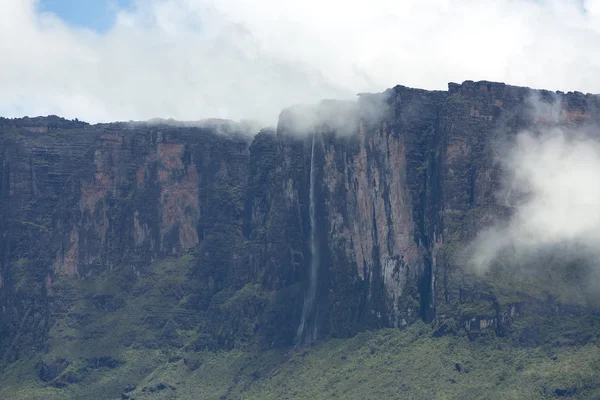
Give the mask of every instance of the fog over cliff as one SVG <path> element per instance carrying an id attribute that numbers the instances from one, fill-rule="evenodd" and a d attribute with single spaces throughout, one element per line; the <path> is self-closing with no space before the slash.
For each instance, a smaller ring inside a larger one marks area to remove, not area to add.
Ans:
<path id="1" fill-rule="evenodd" d="M 497 193 L 498 199 L 514 210 L 508 219 L 495 221 L 490 228 L 480 231 L 470 247 L 470 263 L 478 272 L 486 271 L 494 265 L 503 265 L 531 272 L 559 265 L 563 268 L 579 267 L 590 268 L 588 272 L 598 272 L 600 266 L 600 128 L 595 124 L 588 124 L 577 128 L 561 122 L 560 105 L 561 98 L 557 97 L 553 103 L 544 102 L 537 98 L 530 98 L 531 117 L 540 123 L 532 129 L 521 131 L 514 137 L 498 141 L 495 145 L 503 172 L 501 189 Z"/>

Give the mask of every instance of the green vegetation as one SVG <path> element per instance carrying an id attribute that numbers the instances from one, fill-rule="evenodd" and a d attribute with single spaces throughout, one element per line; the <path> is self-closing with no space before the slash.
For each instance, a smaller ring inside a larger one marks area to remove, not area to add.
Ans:
<path id="1" fill-rule="evenodd" d="M 519 266 L 505 266 L 495 265 L 485 276 L 486 280 L 492 285 L 500 303 L 505 304 L 519 301 L 519 293 L 541 300 L 545 300 L 551 295 L 564 304 L 594 305 L 591 303 L 597 303 L 596 296 L 591 295 L 596 290 L 587 278 L 590 272 L 580 265 L 565 265 L 559 262 L 553 263 L 549 262 L 539 266 L 533 265 L 526 268 Z"/>
<path id="2" fill-rule="evenodd" d="M 118 398 L 127 387 L 127 395 L 137 399 L 345 399 L 521 399 L 574 397 L 584 399 L 594 399 L 600 397 L 600 378 L 597 371 L 600 366 L 600 347 L 591 341 L 584 346 L 540 347 L 525 349 L 516 347 L 509 339 L 491 338 L 469 341 L 466 337 L 448 336 L 434 339 L 431 327 L 418 323 L 405 330 L 389 329 L 362 333 L 351 339 L 334 339 L 311 347 L 288 350 L 272 350 L 259 353 L 236 350 L 215 352 L 168 348 L 154 349 L 131 347 L 123 351 L 118 366 L 96 366 L 80 360 L 69 365 L 61 374 L 70 376 L 72 383 L 61 389 L 43 382 L 36 376 L 35 360 L 19 361 L 1 377 L 0 397 L 15 399 L 57 399 L 76 398 L 97 399 Z"/>

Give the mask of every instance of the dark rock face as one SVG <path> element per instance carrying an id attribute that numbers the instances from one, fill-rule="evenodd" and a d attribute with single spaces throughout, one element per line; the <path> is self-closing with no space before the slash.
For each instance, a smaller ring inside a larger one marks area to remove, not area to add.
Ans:
<path id="1" fill-rule="evenodd" d="M 301 318 L 304 293 L 309 284 L 310 178 L 312 137 L 316 134 L 314 151 L 316 238 L 320 250 L 315 300 L 318 337 L 346 337 L 368 328 L 401 327 L 420 319 L 440 325 L 440 334 L 465 330 L 475 335 L 490 329 L 509 335 L 510 321 L 521 313 L 559 313 L 560 306 L 547 307 L 547 302 L 524 298 L 501 304 L 482 280 L 471 275 L 452 260 L 452 250 L 472 239 L 477 231 L 512 211 L 494 198 L 501 172 L 491 143 L 496 134 L 512 135 L 522 129 L 545 123 L 543 115 L 528 112 L 530 96 L 559 105 L 560 124 L 580 125 L 599 121 L 599 97 L 577 93 L 557 94 L 495 83 L 469 82 L 449 85 L 449 91 L 425 91 L 398 86 L 381 94 L 362 95 L 355 107 L 329 101 L 309 113 L 284 110 L 277 131 L 251 132 L 241 125 L 214 123 L 198 127 L 138 124 L 89 125 L 54 117 L 0 121 L 0 358 L 10 363 L 29 350 L 45 348 L 53 328 L 69 313 L 69 324 L 79 330 L 91 325 L 90 313 L 118 313 L 129 306 L 122 293 L 142 297 L 148 294 L 134 286 L 144 278 L 154 279 L 147 265 L 188 255 L 192 261 L 180 265 L 185 280 L 160 290 L 165 302 L 142 323 L 161 332 L 158 339 L 178 347 L 177 326 L 200 331 L 195 349 L 208 347 L 229 348 L 246 345 L 275 346 L 293 345 Z M 91 294 L 81 289 L 101 276 L 119 276 L 115 291 Z M 94 360 L 113 369 L 119 361 L 99 356 Z M 53 380 L 54 369 L 42 365 L 43 378 Z M 142 339 L 123 339 L 125 347 Z"/>

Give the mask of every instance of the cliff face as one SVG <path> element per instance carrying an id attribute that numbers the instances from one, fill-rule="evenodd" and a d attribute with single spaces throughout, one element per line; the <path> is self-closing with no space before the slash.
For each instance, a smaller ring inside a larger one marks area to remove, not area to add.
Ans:
<path id="1" fill-rule="evenodd" d="M 492 141 L 501 133 L 509 137 L 520 130 L 547 123 L 543 114 L 531 112 L 531 98 L 559 107 L 558 124 L 583 125 L 600 121 L 600 98 L 578 93 L 558 94 L 486 82 L 449 84 L 449 90 L 432 92 L 399 86 L 377 95 L 362 95 L 356 106 L 330 102 L 308 111 L 284 110 L 277 131 L 264 130 L 257 134 L 240 125 L 215 122 L 196 127 L 159 124 L 118 124 L 92 125 L 53 117 L 0 121 L 0 358 L 10 363 L 30 351 L 41 350 L 58 360 L 71 360 L 75 350 L 86 346 L 87 358 L 110 356 L 118 360 L 118 346 L 187 346 L 195 349 L 290 345 L 328 337 L 346 337 L 368 328 L 407 326 L 419 319 L 436 324 L 439 334 L 454 332 L 509 334 L 517 316 L 586 312 L 584 308 L 557 303 L 553 296 L 542 298 L 516 291 L 510 293 L 467 271 L 454 254 L 494 219 L 510 216 L 511 208 L 496 198 L 501 170 Z M 59 372 L 43 379 L 58 379 Z"/>

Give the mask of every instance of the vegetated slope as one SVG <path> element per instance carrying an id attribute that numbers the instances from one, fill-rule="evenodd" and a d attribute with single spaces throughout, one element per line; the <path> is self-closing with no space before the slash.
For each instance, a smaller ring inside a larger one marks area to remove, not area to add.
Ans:
<path id="1" fill-rule="evenodd" d="M 149 349 L 128 349 L 123 354 L 126 364 L 116 368 L 105 366 L 94 369 L 80 382 L 64 388 L 40 385 L 31 373 L 32 363 L 25 361 L 17 362 L 4 378 L 0 396 L 12 399 L 62 399 L 66 398 L 109 399 L 113 398 L 158 399 L 367 399 L 375 398 L 398 399 L 500 399 L 567 398 L 596 399 L 600 394 L 600 381 L 597 371 L 600 364 L 600 349 L 595 342 L 580 346 L 543 346 L 531 348 L 520 348 L 507 338 L 490 338 L 471 341 L 465 336 L 432 337 L 433 331 L 429 325 L 418 323 L 405 330 L 386 329 L 362 333 L 350 339 L 334 339 L 311 346 L 292 350 L 272 350 L 256 353 L 237 350 L 212 352 L 164 351 Z M 555 323 L 552 329 L 560 330 L 565 321 Z"/>
<path id="2" fill-rule="evenodd" d="M 456 255 L 492 220 L 506 218 L 513 208 L 494 197 L 502 177 L 493 142 L 497 137 L 510 138 L 524 128 L 597 126 L 600 119 L 599 97 L 577 93 L 559 94 L 486 82 L 466 82 L 437 93 L 398 86 L 381 94 L 363 95 L 357 103 L 325 102 L 316 108 L 284 110 L 276 131 L 266 129 L 256 134 L 247 126 L 220 121 L 191 124 L 152 123 L 89 125 L 56 117 L 0 121 L 0 321 L 1 395 L 8 398 L 112 398 L 123 396 L 157 398 L 316 397 L 377 397 L 380 390 L 415 398 L 481 398 L 477 388 L 490 388 L 509 397 L 593 395 L 596 389 L 593 368 L 597 363 L 598 315 L 594 296 L 588 292 L 589 266 L 554 263 L 524 275 L 513 265 L 496 265 L 481 276 L 467 269 Z M 313 254 L 310 243 L 313 228 L 319 257 L 313 314 L 316 338 L 329 341 L 308 349 L 295 349 Z M 536 111 L 531 98 L 559 111 L 550 120 Z M 451 368 L 468 361 L 478 366 L 465 375 Z M 495 380 L 494 371 L 507 371 L 503 380 Z M 485 355 L 499 352 L 496 361 Z"/>

